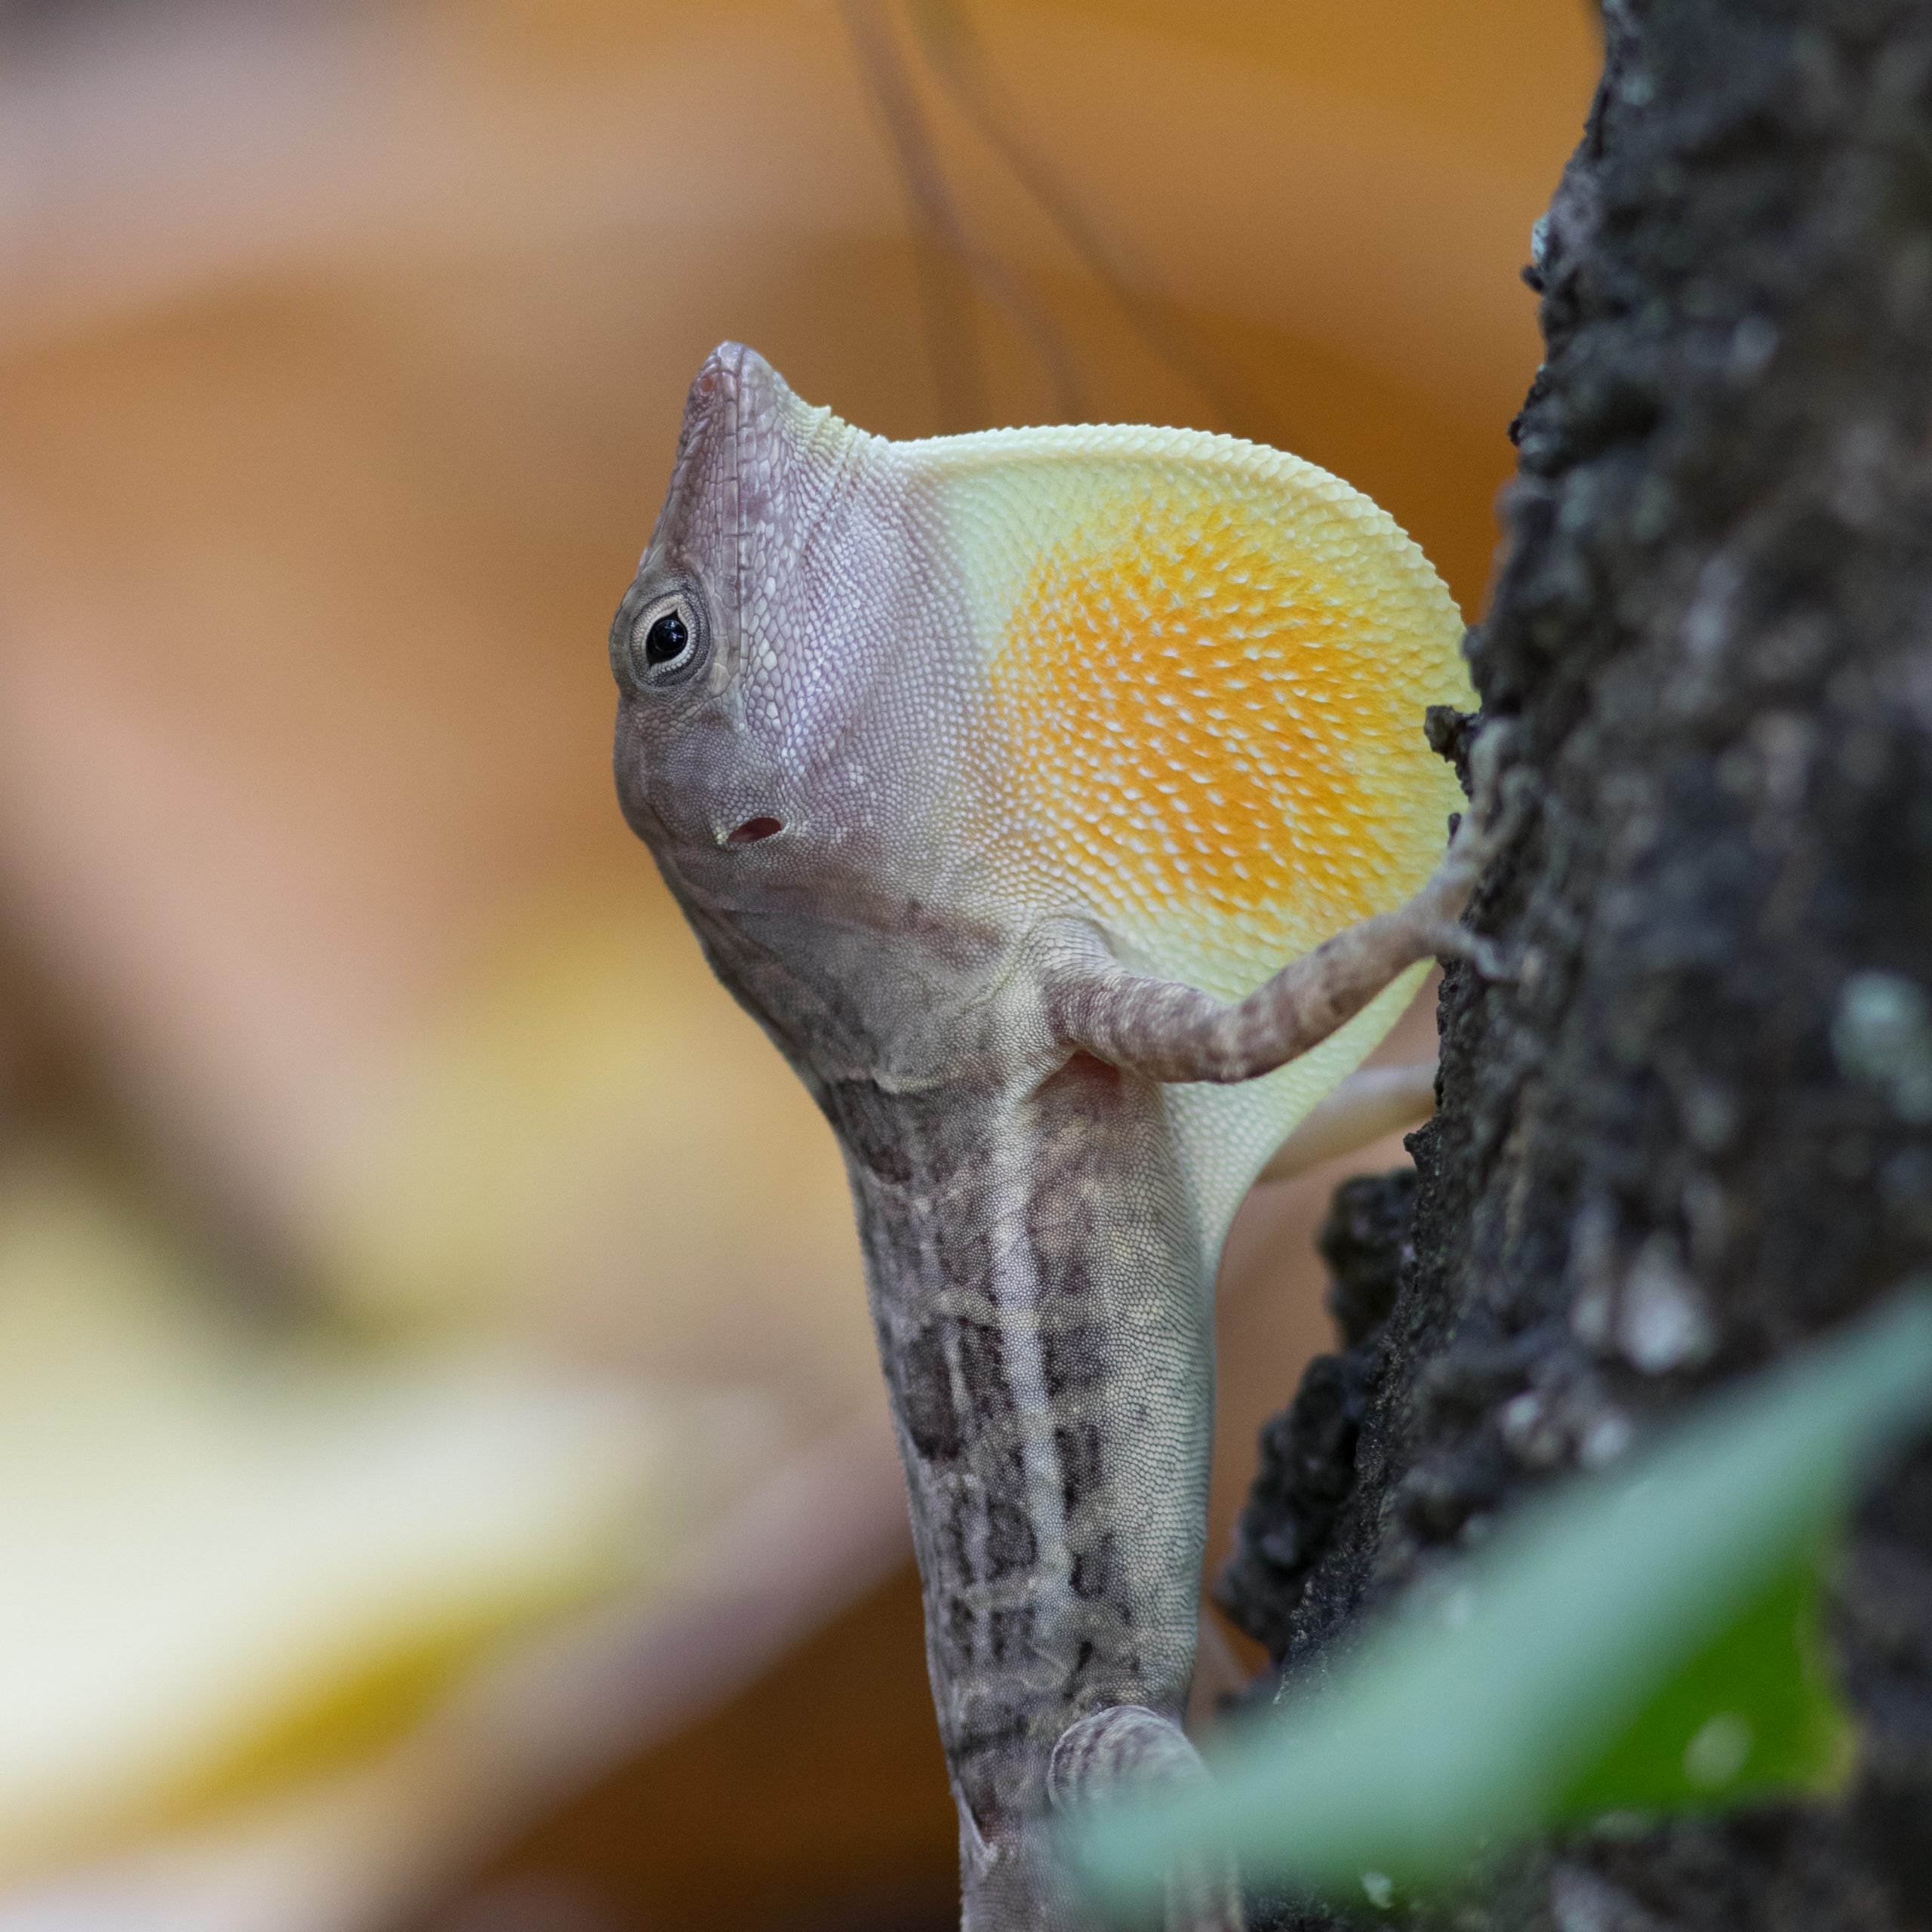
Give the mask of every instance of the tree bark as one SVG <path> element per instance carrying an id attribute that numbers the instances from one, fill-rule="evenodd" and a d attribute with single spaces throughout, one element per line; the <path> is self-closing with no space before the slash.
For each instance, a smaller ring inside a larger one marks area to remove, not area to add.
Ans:
<path id="1" fill-rule="evenodd" d="M 1506 983 L 1453 968 L 1443 987 L 1441 1108 L 1413 1140 L 1418 1178 L 1350 1183 L 1331 1227 L 1347 1349 L 1312 1368 L 1294 1407 L 1275 1425 L 1225 1599 L 1291 1678 L 1322 1668 L 1371 1610 L 1556 1471 L 1610 1461 L 1663 1414 L 1858 1310 L 1927 1263 L 1932 1247 L 1932 8 L 1922 0 L 1626 0 L 1607 8 L 1604 78 L 1537 248 L 1547 358 L 1515 430 L 1521 454 L 1493 608 L 1469 642 L 1482 721 L 1434 721 L 1450 755 L 1500 719 L 1527 817 L 1478 896 L 1475 919 L 1518 964 Z M 1860 1766 L 1842 1801 L 1574 1835 L 1523 1857 L 1503 1881 L 1422 1922 L 1577 1932 L 1875 1932 L 1932 1922 L 1932 1455 L 1917 1455 L 1862 1506 L 1835 1592 L 1837 1659 L 1863 1732 Z M 1325 1908 L 1277 1901 L 1262 1925 L 1338 1926 Z"/>

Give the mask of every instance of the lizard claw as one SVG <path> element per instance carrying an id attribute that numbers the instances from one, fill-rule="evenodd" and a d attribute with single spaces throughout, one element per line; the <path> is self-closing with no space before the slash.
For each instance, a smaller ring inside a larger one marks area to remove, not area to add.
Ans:
<path id="1" fill-rule="evenodd" d="M 1438 958 L 1470 964 L 1482 979 L 1493 983 L 1513 983 L 1521 977 L 1518 964 L 1494 938 L 1475 933 L 1459 923 L 1440 928 L 1432 937 L 1432 949 Z"/>
<path id="2" fill-rule="evenodd" d="M 1507 720 L 1498 719 L 1485 727 L 1471 752 L 1472 798 L 1469 810 L 1463 815 L 1433 886 L 1437 921 L 1430 934 L 1431 949 L 1438 957 L 1470 962 L 1486 980 L 1512 983 L 1521 977 L 1518 964 L 1509 959 L 1497 943 L 1463 926 L 1459 919 L 1483 872 L 1518 835 L 1528 817 L 1533 782 L 1527 771 L 1503 770 L 1500 762 L 1515 728 Z"/>
<path id="3" fill-rule="evenodd" d="M 1516 730 L 1513 721 L 1506 717 L 1484 719 L 1470 747 L 1468 766 L 1471 798 L 1480 817 L 1490 819 L 1500 801 L 1503 755 Z"/>
<path id="4" fill-rule="evenodd" d="M 1513 839 L 1527 818 L 1533 783 L 1530 773 L 1518 767 L 1505 769 L 1502 761 L 1516 729 L 1510 720 L 1499 718 L 1491 721 L 1478 737 L 1470 753 L 1471 806 L 1458 830 L 1458 842 L 1467 837 L 1472 869 L 1480 873 Z"/>

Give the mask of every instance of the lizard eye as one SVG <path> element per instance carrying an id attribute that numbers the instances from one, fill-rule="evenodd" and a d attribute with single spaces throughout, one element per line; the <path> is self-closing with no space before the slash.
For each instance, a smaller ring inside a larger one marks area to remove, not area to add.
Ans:
<path id="1" fill-rule="evenodd" d="M 645 635 L 645 657 L 648 666 L 663 668 L 680 660 L 690 645 L 689 627 L 675 610 L 656 618 Z"/>
<path id="2" fill-rule="evenodd" d="M 697 598 L 687 592 L 661 595 L 639 606 L 628 599 L 614 629 L 614 657 L 620 656 L 632 681 L 654 689 L 682 682 L 696 670 L 703 655 L 706 627 Z"/>

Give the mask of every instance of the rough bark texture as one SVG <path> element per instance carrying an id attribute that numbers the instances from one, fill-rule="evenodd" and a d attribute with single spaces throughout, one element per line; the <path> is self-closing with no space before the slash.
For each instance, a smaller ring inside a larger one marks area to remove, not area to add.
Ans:
<path id="1" fill-rule="evenodd" d="M 1653 0 L 1608 9 L 1604 82 L 1538 249 L 1548 358 L 1517 427 L 1521 458 L 1494 608 L 1470 645 L 1486 718 L 1512 721 L 1508 756 L 1530 811 L 1479 898 L 1476 918 L 1521 963 L 1514 983 L 1484 984 L 1458 968 L 1444 984 L 1442 1109 L 1414 1143 L 1420 1172 L 1398 1288 L 1381 1323 L 1403 1183 L 1355 1183 L 1339 1213 L 1379 1236 L 1330 1248 L 1344 1287 L 1369 1313 L 1276 1426 L 1227 1598 L 1293 1677 L 1350 1638 L 1363 1614 L 1553 1471 L 1611 1459 L 1662 1411 L 1860 1309 L 1927 1260 L 1932 1235 L 1932 9 L 1922 0 Z M 1838 1650 L 1866 1739 L 1863 1767 L 1845 1801 L 1567 1841 L 1525 1859 L 1484 1898 L 1438 1911 L 1444 1925 L 1580 1932 L 1867 1932 L 1932 1923 L 1932 1456 L 1890 1475 L 1863 1509 L 1838 1589 Z M 1277 1905 L 1263 1924 L 1338 1924 L 1317 1907 Z"/>

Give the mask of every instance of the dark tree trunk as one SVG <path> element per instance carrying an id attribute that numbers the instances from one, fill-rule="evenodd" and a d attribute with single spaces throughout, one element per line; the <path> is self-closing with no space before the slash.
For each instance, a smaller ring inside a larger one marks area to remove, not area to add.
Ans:
<path id="1" fill-rule="evenodd" d="M 1442 1109 L 1415 1140 L 1416 1183 L 1352 1183 L 1331 1226 L 1351 1348 L 1314 1368 L 1294 1409 L 1276 1425 L 1226 1598 L 1293 1676 L 1349 1640 L 1364 1612 L 1552 1471 L 1611 1460 L 1656 1415 L 1867 1305 L 1932 1251 L 1932 6 L 1918 0 L 1635 0 L 1608 9 L 1605 78 L 1537 251 L 1548 358 L 1517 427 L 1521 457 L 1494 608 L 1470 645 L 1485 720 L 1503 720 L 1528 817 L 1481 894 L 1475 917 L 1521 963 L 1513 984 L 1451 971 L 1444 989 Z M 1932 1921 L 1932 1457 L 1920 1456 L 1864 1506 L 1837 1591 L 1838 1655 L 1865 1734 L 1863 1762 L 1844 1801 L 1573 1838 L 1525 1859 L 1487 1900 L 1441 1911 L 1444 1925 L 1581 1932 L 1831 1932 Z M 1336 1924 L 1318 1909 L 1281 1907 L 1275 1925 Z M 1436 721 L 1451 752 L 1466 730 Z"/>

